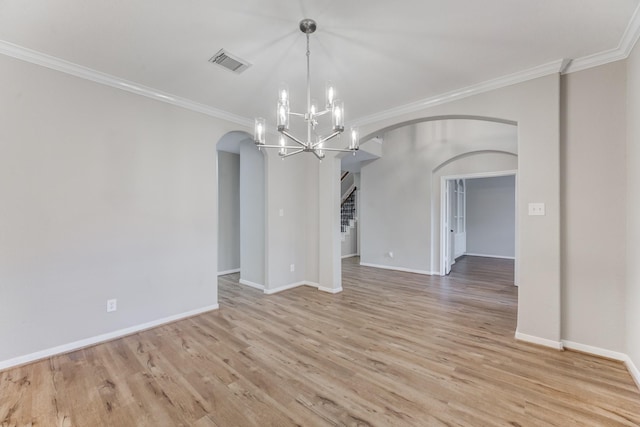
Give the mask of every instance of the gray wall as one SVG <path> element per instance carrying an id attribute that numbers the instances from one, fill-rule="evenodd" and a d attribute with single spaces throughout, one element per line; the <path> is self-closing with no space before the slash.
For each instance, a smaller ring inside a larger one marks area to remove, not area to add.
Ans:
<path id="1" fill-rule="evenodd" d="M 0 363 L 6 360 L 161 319 L 217 305 L 217 264 L 216 141 L 238 126 L 160 102 L 0 55 L 0 197 L 3 202 L 0 211 L 0 350 Z M 106 299 L 118 298 L 118 311 L 106 314 Z"/>
<path id="2" fill-rule="evenodd" d="M 518 324 L 519 336 L 547 337 L 549 345 L 561 339 L 614 351 L 624 351 L 626 335 L 628 348 L 636 342 L 636 360 L 640 351 L 640 343 L 626 329 L 638 330 L 637 306 L 640 293 L 636 286 L 640 272 L 634 269 L 640 250 L 635 247 L 640 226 L 633 218 L 639 217 L 640 205 L 636 196 L 639 178 L 634 171 L 640 162 L 633 139 L 638 137 L 635 121 L 637 115 L 637 81 L 628 70 L 629 86 L 627 90 L 624 67 L 637 71 L 637 47 L 633 56 L 628 60 L 564 76 L 557 82 L 563 84 L 556 101 L 551 101 L 552 90 L 541 97 L 539 93 L 529 93 L 525 98 L 529 100 L 528 106 L 514 102 L 519 98 L 512 94 L 511 112 L 491 113 L 495 117 L 519 117 L 519 168 L 518 210 L 519 229 L 523 232 L 519 240 L 521 272 Z M 465 112 L 471 103 L 476 111 L 491 110 L 509 89 L 493 91 L 481 104 L 470 98 L 379 122 L 369 128 L 360 126 L 363 134 L 376 134 L 377 130 L 403 120 Z M 550 103 L 547 113 L 553 113 L 551 103 L 558 102 L 558 116 L 562 122 L 561 144 L 554 148 L 554 130 L 546 127 L 555 120 L 539 109 L 544 97 Z M 545 202 L 547 214 L 543 217 L 528 217 L 526 208 L 529 202 Z M 624 98 L 628 98 L 628 122 L 625 126 Z M 517 86 L 519 92 L 533 82 Z M 624 152 L 628 137 L 626 160 Z M 625 321 L 625 296 L 627 308 Z M 558 334 L 552 333 L 557 326 Z"/>
<path id="3" fill-rule="evenodd" d="M 345 178 L 344 180 L 341 180 L 341 197 L 345 196 L 346 192 L 354 185 L 355 181 L 355 174 L 353 173 L 349 173 Z M 343 173 L 345 172 L 340 172 Z"/>
<path id="4" fill-rule="evenodd" d="M 492 117 L 518 123 L 518 228 L 517 257 L 519 264 L 516 279 L 519 285 L 517 338 L 557 348 L 561 345 L 561 272 L 560 237 L 560 74 L 553 74 L 494 90 L 446 102 L 434 102 L 400 112 L 396 115 L 379 115 L 377 119 L 358 123 L 363 140 L 380 134 L 384 130 L 415 121 L 452 116 Z M 527 205 L 532 202 L 544 202 L 546 206 L 546 216 L 527 216 Z M 367 211 L 363 210 L 363 224 L 362 231 L 364 235 L 364 217 Z"/>
<path id="5" fill-rule="evenodd" d="M 320 185 L 325 184 L 318 179 L 319 162 L 314 156 L 304 155 L 294 156 L 283 160 L 274 152 L 269 152 L 266 157 L 268 197 L 267 201 L 267 227 L 269 231 L 267 246 L 267 277 L 266 290 L 271 291 L 301 283 L 318 283 L 318 193 Z M 295 271 L 289 270 L 292 263 L 295 267 Z M 339 181 L 338 169 L 335 179 Z"/>
<path id="6" fill-rule="evenodd" d="M 615 351 L 624 351 L 624 327 L 625 251 L 628 234 L 626 230 L 625 200 L 626 194 L 625 148 L 626 130 L 625 121 L 626 75 L 625 62 L 615 62 L 610 64 L 563 76 L 561 96 L 562 141 L 561 148 L 562 231 L 563 339 L 570 341 Z"/>
<path id="7" fill-rule="evenodd" d="M 0 193 L 4 202 L 0 214 L 0 343 L 0 361 L 195 310 L 214 306 L 217 302 L 216 275 L 217 268 L 216 141 L 239 126 L 3 56 L 0 61 Z M 562 98 L 557 74 L 360 126 L 363 135 L 412 119 L 455 114 L 469 114 L 517 121 L 519 137 L 519 217 L 522 267 L 517 330 L 525 335 L 553 342 L 562 338 L 607 349 L 625 351 L 640 365 L 640 211 L 640 132 L 636 118 L 640 116 L 640 57 L 637 46 L 629 60 L 562 77 Z M 336 229 L 334 219 L 339 190 L 339 164 L 301 156 L 283 162 L 275 155 L 267 161 L 267 286 L 273 287 L 331 276 L 327 283 L 339 281 L 333 260 L 321 259 L 320 246 L 339 256 L 340 248 L 326 239 Z M 526 217 L 528 202 L 547 202 L 546 217 Z M 403 173 L 390 171 L 394 181 L 385 184 L 385 192 L 405 182 Z M 118 297 L 119 311 L 107 315 L 104 301 Z M 562 147 L 559 132 L 560 104 L 563 124 Z M 297 264 L 296 272 L 288 271 L 291 261 Z M 563 234 L 559 230 L 561 201 Z M 628 103 L 625 135 L 625 96 Z"/>
<path id="8" fill-rule="evenodd" d="M 409 125 L 385 133 L 381 158 L 363 167 L 361 173 L 360 217 L 361 221 L 361 263 L 405 269 L 421 272 L 439 272 L 440 232 L 440 183 L 439 176 L 434 177 L 432 172 L 475 153 L 482 154 L 489 150 L 517 153 L 517 129 L 513 125 L 475 120 L 442 120 Z M 502 164 L 495 166 L 489 164 L 482 167 L 483 171 L 502 170 Z M 393 252 L 394 258 L 388 257 L 388 252 Z"/>
<path id="9" fill-rule="evenodd" d="M 218 151 L 218 210 L 219 214 L 218 221 L 218 273 L 240 269 L 240 158 L 239 154 L 231 153 L 222 151 Z"/>
<path id="10" fill-rule="evenodd" d="M 358 254 L 357 242 L 358 238 L 358 224 L 356 220 L 353 228 L 351 228 L 345 236 L 345 240 L 341 242 L 341 253 L 343 257 L 347 256 L 356 255 Z"/>
<path id="11" fill-rule="evenodd" d="M 637 44 L 628 60 L 627 69 L 628 86 L 627 97 L 627 179 L 628 186 L 626 194 L 627 198 L 627 220 L 628 227 L 626 231 L 627 252 L 626 261 L 626 342 L 628 355 L 635 365 L 636 369 L 640 369 L 640 229 L 640 123 L 638 119 L 640 115 L 640 45 Z M 636 371 L 636 381 L 640 381 L 640 372 Z"/>
<path id="12" fill-rule="evenodd" d="M 254 142 L 244 140 L 240 145 L 240 232 L 240 280 L 264 287 L 265 281 L 265 164 L 263 153 L 256 149 Z"/>
<path id="13" fill-rule="evenodd" d="M 515 257 L 515 176 L 509 176 L 470 179 L 466 180 L 466 226 L 467 254 L 513 258 Z"/>
<path id="14" fill-rule="evenodd" d="M 458 157 L 451 161 L 444 164 L 433 172 L 431 200 L 434 205 L 434 209 L 432 209 L 433 221 L 433 229 L 432 233 L 434 250 L 433 251 L 433 265 L 437 267 L 440 251 L 440 241 L 441 237 L 439 232 L 441 211 L 441 182 L 444 177 L 459 176 L 463 176 L 473 174 L 483 174 L 495 172 L 505 172 L 517 170 L 518 164 L 518 158 L 515 154 L 486 152 L 472 153 Z M 516 260 L 516 274 L 517 272 L 518 264 Z"/>

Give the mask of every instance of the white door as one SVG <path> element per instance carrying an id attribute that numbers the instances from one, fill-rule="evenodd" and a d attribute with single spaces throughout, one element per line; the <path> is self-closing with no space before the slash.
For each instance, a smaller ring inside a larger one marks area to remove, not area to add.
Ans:
<path id="1" fill-rule="evenodd" d="M 466 253 L 466 198 L 465 185 L 466 183 L 464 179 L 459 179 L 455 181 L 455 203 L 453 227 L 454 231 L 454 248 L 453 261 Z"/>

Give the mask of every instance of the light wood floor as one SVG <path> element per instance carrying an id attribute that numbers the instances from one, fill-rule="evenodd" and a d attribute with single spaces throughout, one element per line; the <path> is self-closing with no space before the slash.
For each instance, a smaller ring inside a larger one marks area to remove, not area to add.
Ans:
<path id="1" fill-rule="evenodd" d="M 355 258 L 344 261 L 343 293 L 334 295 L 303 287 L 268 296 L 255 289 L 237 285 L 238 275 L 220 277 L 219 310 L 100 345 L 0 373 L 0 426 L 10 426 L 306 426 L 352 425 L 357 426 L 543 426 L 593 426 L 640 425 L 640 393 L 621 363 L 573 352 L 559 352 L 514 341 L 517 292 L 512 285 L 513 265 L 510 261 L 470 258 L 459 261 L 450 277 L 440 278 L 360 267 Z"/>

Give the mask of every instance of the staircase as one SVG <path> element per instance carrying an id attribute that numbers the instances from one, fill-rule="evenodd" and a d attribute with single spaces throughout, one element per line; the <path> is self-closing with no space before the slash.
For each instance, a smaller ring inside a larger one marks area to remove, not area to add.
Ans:
<path id="1" fill-rule="evenodd" d="M 343 200 L 341 206 L 341 233 L 342 241 L 344 241 L 354 227 L 357 220 L 357 211 L 356 200 L 357 188 L 354 186 Z"/>

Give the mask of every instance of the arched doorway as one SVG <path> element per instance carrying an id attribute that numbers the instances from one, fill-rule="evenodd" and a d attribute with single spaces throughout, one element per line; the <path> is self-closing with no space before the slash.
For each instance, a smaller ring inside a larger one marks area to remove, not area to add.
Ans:
<path id="1" fill-rule="evenodd" d="M 519 241 L 518 245 L 519 267 L 518 278 L 519 290 L 516 338 L 555 348 L 562 348 L 560 336 L 561 327 L 560 282 L 560 186 L 559 163 L 560 159 L 559 88 L 559 77 L 554 75 L 536 79 L 497 90 L 452 100 L 441 100 L 369 119 L 359 124 L 363 142 L 388 130 L 397 128 L 406 124 L 444 118 L 464 118 L 517 124 L 518 146 L 518 199 L 517 208 Z M 532 203 L 544 203 L 546 207 L 546 216 L 530 217 L 527 213 L 527 206 Z"/>
<path id="2" fill-rule="evenodd" d="M 239 273 L 239 283 L 263 290 L 266 274 L 266 245 L 265 238 L 266 234 L 265 213 L 266 200 L 265 181 L 265 152 L 256 149 L 251 136 L 245 132 L 233 131 L 224 135 L 217 144 L 218 198 L 218 274 Z"/>

